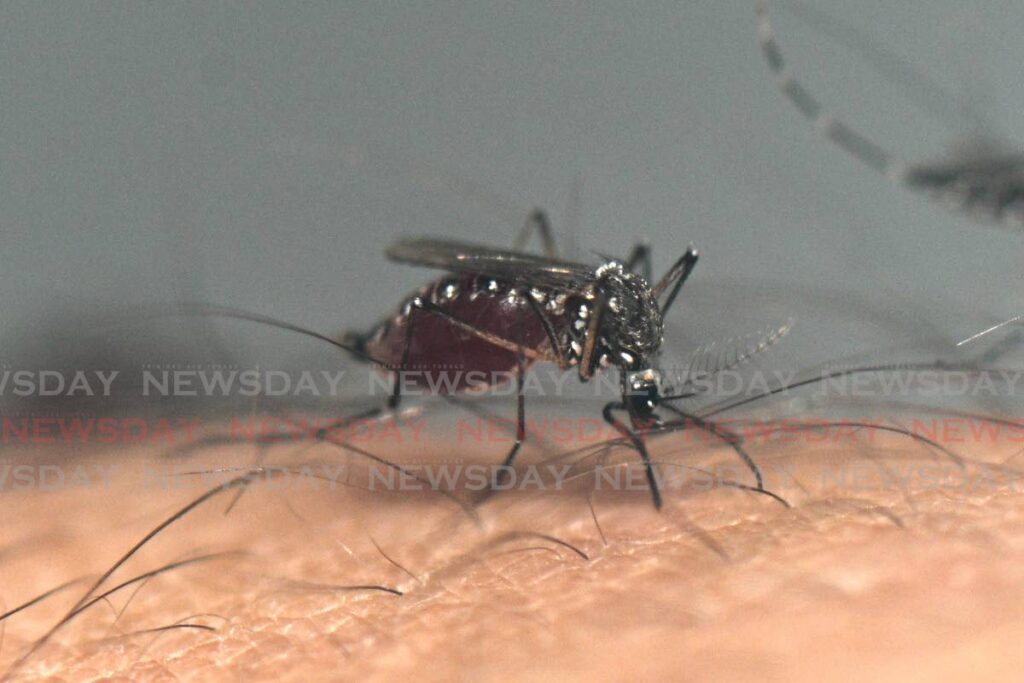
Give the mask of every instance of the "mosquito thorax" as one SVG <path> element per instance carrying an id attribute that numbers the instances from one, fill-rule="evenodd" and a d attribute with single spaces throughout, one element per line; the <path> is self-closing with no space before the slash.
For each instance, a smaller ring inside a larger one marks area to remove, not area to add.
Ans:
<path id="1" fill-rule="evenodd" d="M 658 305 L 645 279 L 640 275 L 626 271 L 622 264 L 613 261 L 600 266 L 595 273 L 595 299 L 603 299 L 606 308 L 601 318 L 599 348 L 609 363 L 627 371 L 634 371 L 643 368 L 647 362 L 659 349 L 663 340 L 663 319 Z"/>

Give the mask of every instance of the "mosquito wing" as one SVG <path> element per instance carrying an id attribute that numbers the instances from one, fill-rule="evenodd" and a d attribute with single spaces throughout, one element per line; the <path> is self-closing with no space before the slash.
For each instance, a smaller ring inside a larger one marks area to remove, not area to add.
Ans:
<path id="1" fill-rule="evenodd" d="M 547 258 L 510 250 L 504 250 L 465 242 L 430 238 L 406 238 L 392 244 L 385 252 L 391 260 L 454 272 L 475 273 L 518 284 L 572 292 L 580 291 L 593 281 L 595 268 L 587 265 Z"/>

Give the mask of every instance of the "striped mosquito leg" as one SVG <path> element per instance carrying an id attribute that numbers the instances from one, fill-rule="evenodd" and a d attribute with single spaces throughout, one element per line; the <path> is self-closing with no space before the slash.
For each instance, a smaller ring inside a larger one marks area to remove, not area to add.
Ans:
<path id="1" fill-rule="evenodd" d="M 755 0 L 758 22 L 758 32 L 762 52 L 779 89 L 808 120 L 831 141 L 849 154 L 876 171 L 899 183 L 904 181 L 903 165 L 894 161 L 887 152 L 828 112 L 800 82 L 790 74 L 778 43 L 769 17 L 767 0 Z"/>

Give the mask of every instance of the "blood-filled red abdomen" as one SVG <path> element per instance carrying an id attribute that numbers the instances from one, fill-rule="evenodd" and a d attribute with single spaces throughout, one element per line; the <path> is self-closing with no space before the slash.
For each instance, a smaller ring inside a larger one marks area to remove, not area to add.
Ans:
<path id="1" fill-rule="evenodd" d="M 517 351 L 491 342 L 434 313 L 409 308 L 397 316 L 381 324 L 366 341 L 366 350 L 370 356 L 392 368 L 400 368 L 408 339 L 409 351 L 403 381 L 441 393 L 452 393 L 477 388 L 482 389 L 511 379 L 517 363 Z M 547 348 L 547 337 L 542 323 L 523 296 L 514 296 L 507 284 L 471 275 L 446 277 L 427 286 L 418 295 L 422 300 L 431 302 L 446 313 L 480 330 L 505 339 L 512 344 L 522 343 L 525 349 Z M 526 355 L 523 365 L 530 365 L 531 359 Z M 412 324 L 412 338 L 407 335 Z"/>

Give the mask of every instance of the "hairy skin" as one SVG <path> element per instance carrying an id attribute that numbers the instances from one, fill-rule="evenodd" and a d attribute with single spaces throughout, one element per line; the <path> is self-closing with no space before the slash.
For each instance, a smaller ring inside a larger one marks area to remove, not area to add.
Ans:
<path id="1" fill-rule="evenodd" d="M 223 551 L 234 553 L 173 570 L 110 596 L 59 631 L 15 672 L 15 677 L 51 676 L 68 681 L 110 677 L 134 680 L 315 680 L 413 677 L 419 680 L 598 679 L 787 680 L 1011 679 L 1020 674 L 1024 611 L 1024 501 L 1012 469 L 989 470 L 983 480 L 950 472 L 976 473 L 978 462 L 999 463 L 1012 458 L 1020 443 L 958 443 L 953 447 L 972 460 L 963 471 L 919 443 L 891 433 L 864 440 L 764 442 L 755 451 L 770 487 L 793 503 L 791 510 L 764 496 L 729 488 L 675 490 L 666 495 L 666 509 L 655 513 L 645 492 L 597 492 L 592 521 L 583 486 L 547 493 L 504 492 L 479 505 L 479 525 L 449 501 L 432 494 L 368 493 L 355 488 L 313 491 L 256 483 L 225 517 L 233 492 L 214 498 L 165 530 L 103 585 L 108 587 L 172 561 Z M 0 594 L 6 609 L 74 577 L 91 577 L 6 621 L 0 661 L 5 670 L 80 597 L 90 582 L 155 525 L 211 486 L 185 476 L 180 491 L 144 488 L 141 467 L 158 461 L 151 452 L 117 452 L 120 469 L 109 490 L 97 486 L 58 491 L 5 492 L 1 497 Z M 654 443 L 655 458 L 705 467 L 721 462 L 742 477 L 730 450 L 712 444 L 680 446 Z M 182 469 L 252 460 L 252 447 L 236 446 L 214 450 Z M 940 484 L 892 472 L 925 472 L 921 467 L 947 472 Z M 856 463 L 848 479 L 837 482 L 832 466 Z M 75 462 L 111 463 L 116 456 L 92 454 Z M 382 590 L 340 588 L 359 585 L 398 589 L 401 597 Z M 214 627 L 157 630 L 176 623 Z M 771 475 L 782 462 L 788 477 Z"/>

